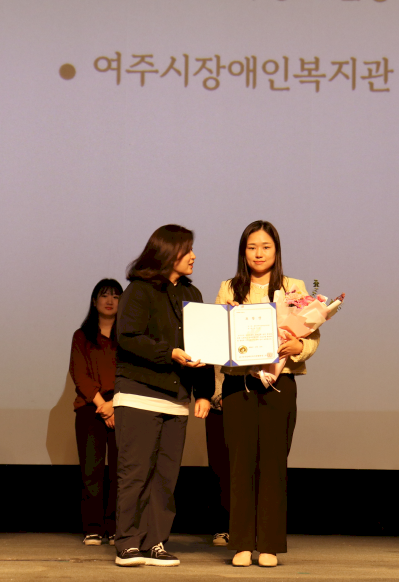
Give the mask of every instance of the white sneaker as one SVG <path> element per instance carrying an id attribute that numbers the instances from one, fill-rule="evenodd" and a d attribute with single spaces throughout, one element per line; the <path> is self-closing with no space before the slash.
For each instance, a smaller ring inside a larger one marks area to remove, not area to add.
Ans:
<path id="1" fill-rule="evenodd" d="M 213 545 L 216 546 L 227 546 L 229 542 L 229 534 L 227 533 L 216 533 L 213 537 Z"/>
<path id="2" fill-rule="evenodd" d="M 102 536 L 101 536 L 97 534 L 89 534 L 87 535 L 86 535 L 83 541 L 84 544 L 88 546 L 97 546 L 101 545 L 102 541 Z"/>

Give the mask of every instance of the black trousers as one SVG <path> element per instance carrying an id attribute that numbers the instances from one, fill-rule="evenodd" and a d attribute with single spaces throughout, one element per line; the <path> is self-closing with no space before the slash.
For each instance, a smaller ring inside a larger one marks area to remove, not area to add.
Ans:
<path id="1" fill-rule="evenodd" d="M 230 547 L 239 551 L 256 549 L 260 552 L 269 553 L 287 552 L 286 533 L 287 493 L 286 483 L 287 477 L 287 461 L 296 421 L 296 384 L 293 376 L 284 374 L 277 379 L 276 386 L 281 392 L 270 389 L 265 389 L 260 381 L 249 375 L 246 380 L 250 393 L 245 392 L 243 376 L 225 376 L 223 387 L 223 412 L 226 442 L 229 449 L 231 485 L 230 535 Z"/>
<path id="2" fill-rule="evenodd" d="M 160 542 L 165 543 L 168 539 L 175 514 L 174 492 L 179 472 L 185 439 L 187 416 L 171 415 L 121 406 L 115 408 L 116 439 L 118 451 L 118 483 L 115 545 L 118 552 L 124 549 L 135 548 L 146 551 Z"/>
<path id="3" fill-rule="evenodd" d="M 110 536 L 115 534 L 116 489 L 117 485 L 116 474 L 117 454 L 114 430 L 107 427 L 103 419 L 96 412 L 96 407 L 92 405 L 86 405 L 76 410 L 75 426 L 78 452 L 83 484 L 81 509 L 84 533 L 104 535 L 106 531 Z M 107 445 L 108 447 L 108 460 L 109 480 L 108 487 L 104 488 L 104 477 Z M 108 490 L 108 495 L 105 500 L 105 490 Z"/>
<path id="4" fill-rule="evenodd" d="M 212 493 L 210 507 L 212 515 L 212 529 L 214 533 L 218 532 L 221 533 L 229 531 L 230 491 L 229 456 L 228 449 L 225 443 L 223 423 L 223 412 L 211 408 L 205 421 L 208 458 L 212 481 Z"/>

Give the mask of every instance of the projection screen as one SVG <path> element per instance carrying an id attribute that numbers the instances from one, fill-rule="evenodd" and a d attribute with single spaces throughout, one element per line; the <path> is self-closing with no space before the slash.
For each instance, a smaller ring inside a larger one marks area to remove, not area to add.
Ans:
<path id="1" fill-rule="evenodd" d="M 377 469 L 399 469 L 399 393 L 395 376 L 397 311 L 392 294 L 398 286 L 398 180 L 399 2 L 388 0 L 0 0 L 1 84 L 1 215 L 0 245 L 3 298 L 1 365 L 2 396 L 0 462 L 6 464 L 77 464 L 73 410 L 74 388 L 68 374 L 71 338 L 86 314 L 92 287 L 103 277 L 115 277 L 125 286 L 125 267 L 140 252 L 152 231 L 163 223 L 178 223 L 196 231 L 194 281 L 208 303 L 214 302 L 221 281 L 235 275 L 239 237 L 247 224 L 257 219 L 270 220 L 280 232 L 285 274 L 305 280 L 309 292 L 315 279 L 320 280 L 320 291 L 331 298 L 344 291 L 348 297 L 339 315 L 322 328 L 320 348 L 308 364 L 308 375 L 298 379 L 298 421 L 289 465 L 295 467 Z M 207 464 L 203 421 L 190 419 L 184 461 L 187 466 Z"/>

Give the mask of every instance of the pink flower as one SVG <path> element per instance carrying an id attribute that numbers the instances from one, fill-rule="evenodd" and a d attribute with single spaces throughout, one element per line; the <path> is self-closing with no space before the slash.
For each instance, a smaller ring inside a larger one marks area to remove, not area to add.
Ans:
<path id="1" fill-rule="evenodd" d="M 307 297 L 300 292 L 294 290 L 287 293 L 285 297 L 285 302 L 296 307 L 296 308 L 300 310 L 307 306 L 315 300 L 312 296 L 307 295 Z"/>

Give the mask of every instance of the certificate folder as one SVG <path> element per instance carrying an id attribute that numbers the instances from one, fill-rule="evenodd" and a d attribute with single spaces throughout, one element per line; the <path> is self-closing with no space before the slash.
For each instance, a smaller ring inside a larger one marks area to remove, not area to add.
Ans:
<path id="1" fill-rule="evenodd" d="M 220 304 L 208 304 L 183 301 L 183 318 L 184 350 L 195 361 L 199 359 L 204 363 L 233 367 L 238 366 L 251 366 L 279 362 L 276 311 L 276 303 L 250 304 L 235 306 Z"/>

